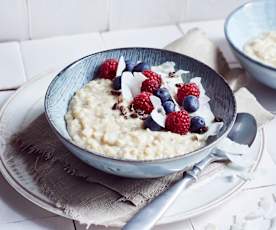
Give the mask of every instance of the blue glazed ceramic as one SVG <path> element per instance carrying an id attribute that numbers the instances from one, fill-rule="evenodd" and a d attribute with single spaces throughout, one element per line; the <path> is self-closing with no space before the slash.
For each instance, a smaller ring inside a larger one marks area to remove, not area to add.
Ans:
<path id="1" fill-rule="evenodd" d="M 67 67 L 56 76 L 49 86 L 45 98 L 45 110 L 46 116 L 50 124 L 57 136 L 68 149 L 77 157 L 88 164 L 100 170 L 113 174 L 126 177 L 141 178 L 150 178 L 164 176 L 190 167 L 204 158 L 215 145 L 228 133 L 232 126 L 236 116 L 236 106 L 235 99 L 231 90 L 225 81 L 213 70 L 207 66 L 189 57 L 173 52 L 163 50 L 147 48 L 123 48 L 121 49 L 115 49 L 92 54 L 77 61 Z M 67 131 L 64 116 L 66 112 L 71 98 L 77 90 L 96 77 L 97 70 L 100 64 L 107 58 L 118 58 L 122 55 L 127 59 L 135 61 L 142 60 L 152 65 L 158 65 L 166 61 L 175 61 L 177 70 L 178 68 L 188 70 L 192 73 L 186 76 L 187 80 L 198 75 L 202 78 L 202 83 L 206 90 L 207 94 L 211 99 L 210 105 L 215 115 L 223 118 L 225 123 L 224 127 L 215 138 L 210 139 L 207 146 L 196 151 L 172 158 L 156 160 L 141 161 L 116 159 L 103 156 L 102 153 L 90 152 L 79 147 L 72 141 Z"/>
<path id="2" fill-rule="evenodd" d="M 228 41 L 235 55 L 241 63 L 251 76 L 255 78 L 259 81 L 268 86 L 276 89 L 276 68 L 269 66 L 249 57 L 243 50 L 244 45 L 251 39 L 257 37 L 261 34 L 272 30 L 276 31 L 276 0 L 261 0 L 259 1 L 253 1 L 245 4 L 230 14 L 226 20 L 224 29 L 226 38 Z"/>

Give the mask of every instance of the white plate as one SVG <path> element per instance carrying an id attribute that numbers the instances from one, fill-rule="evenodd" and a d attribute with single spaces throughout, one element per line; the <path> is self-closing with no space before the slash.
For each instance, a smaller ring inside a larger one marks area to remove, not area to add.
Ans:
<path id="1" fill-rule="evenodd" d="M 70 218 L 70 216 L 66 216 L 62 210 L 56 207 L 54 203 L 41 193 L 37 187 L 32 182 L 32 178 L 26 173 L 24 173 L 24 166 L 14 167 L 13 163 L 9 161 L 6 154 L 9 149 L 9 142 L 11 135 L 21 130 L 43 111 L 43 108 L 39 109 L 34 109 L 36 103 L 43 103 L 45 93 L 48 85 L 52 79 L 52 74 L 48 74 L 42 77 L 34 79 L 24 84 L 6 103 L 0 112 L 0 170 L 5 178 L 13 188 L 26 198 L 41 207 L 56 214 Z M 224 166 L 218 173 L 214 173 L 210 178 L 206 179 L 183 192 L 165 214 L 158 224 L 170 223 L 186 219 L 200 214 L 220 205 L 226 201 L 239 191 L 243 187 L 246 182 L 241 178 L 231 181 L 226 180 L 221 174 L 230 173 L 230 169 Z M 248 170 L 254 171 L 257 167 L 262 156 L 264 144 L 264 135 L 262 129 L 258 134 L 254 143 L 251 148 L 252 156 L 255 160 L 255 164 Z"/>

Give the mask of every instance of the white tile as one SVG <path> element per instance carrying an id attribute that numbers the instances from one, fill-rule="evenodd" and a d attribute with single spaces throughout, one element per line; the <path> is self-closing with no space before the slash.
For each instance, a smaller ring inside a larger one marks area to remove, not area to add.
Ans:
<path id="1" fill-rule="evenodd" d="M 12 0 L 14 1 L 6 0 L 1 0 L 0 15 L 0 41 L 15 40 L 20 40 L 27 39 L 28 37 L 28 21 L 27 10 L 26 1 L 18 0 Z"/>
<path id="2" fill-rule="evenodd" d="M 214 19 L 225 18 L 229 13 L 240 5 L 246 2 L 248 2 L 248 0 L 203 0 L 205 1 L 199 0 L 187 0 L 187 9 L 186 13 L 183 18 L 185 20 L 195 20 Z"/>
<path id="3" fill-rule="evenodd" d="M 179 222 L 170 224 L 160 225 L 153 228 L 153 230 L 166 230 L 170 229 L 177 230 L 193 230 L 191 224 L 190 225 L 189 221 L 183 221 Z M 92 226 L 87 230 L 118 230 L 121 228 L 112 228 L 101 226 Z M 76 223 L 76 229 L 79 230 L 86 230 L 86 226 L 85 225 L 81 225 L 78 223 Z"/>
<path id="4" fill-rule="evenodd" d="M 21 196 L 21 195 L 14 190 L 4 179 L 1 174 L 0 176 L 0 229 L 6 229 L 1 227 L 3 223 L 7 223 L 27 220 L 30 219 L 40 218 L 45 217 L 55 216 L 55 215 L 40 208 Z"/>
<path id="5" fill-rule="evenodd" d="M 10 42 L 8 43 L 0 43 L 0 90 L 6 89 L 15 88 L 21 85 L 26 79 L 24 71 L 24 68 L 21 55 L 20 50 L 19 44 L 16 42 Z"/>
<path id="6" fill-rule="evenodd" d="M 102 33 L 102 37 L 106 48 L 130 47 L 132 46 L 162 48 L 182 35 L 176 26 L 164 26 L 162 27 L 157 27 L 141 29 L 132 30 L 114 31 Z"/>
<path id="7" fill-rule="evenodd" d="M 271 198 L 272 194 L 276 192 L 276 187 L 271 188 L 267 188 L 252 190 L 245 191 L 240 193 L 219 207 L 196 217 L 192 218 L 192 222 L 195 230 L 201 230 L 205 229 L 208 224 L 212 224 L 216 226 L 215 230 L 216 229 L 220 230 L 221 229 L 225 230 L 231 229 L 230 226 L 233 222 L 234 216 L 236 215 L 240 217 L 256 210 L 258 201 L 263 197 Z M 268 229 L 266 228 L 258 228 L 261 229 Z"/>
<path id="8" fill-rule="evenodd" d="M 10 223 L 0 225 L 0 229 L 17 230 L 27 229 L 28 230 L 74 230 L 74 228 L 73 221 L 60 217 L 53 217 L 49 218 L 44 218 L 31 220 L 27 221 Z"/>
<path id="9" fill-rule="evenodd" d="M 49 36 L 70 34 L 83 33 L 106 30 L 108 26 L 108 18 L 109 0 L 77 0 L 58 0 L 60 1 L 52 0 L 29 0 L 30 22 L 31 36 L 33 39 L 36 38 L 49 37 Z"/>
<path id="10" fill-rule="evenodd" d="M 13 90 L 9 91 L 0 91 L 0 110 L 1 108 L 7 100 L 15 91 L 11 91 Z"/>
<path id="11" fill-rule="evenodd" d="M 208 36 L 208 38 L 215 42 L 215 43 L 223 52 L 226 58 L 229 63 L 237 62 L 237 61 L 232 52 L 230 47 L 227 42 L 224 35 L 224 20 L 209 20 L 211 21 L 207 21 L 189 22 L 180 24 L 180 27 L 183 32 L 184 33 L 193 28 L 199 28 L 203 30 Z"/>
<path id="12" fill-rule="evenodd" d="M 53 38 L 26 41 L 21 43 L 21 49 L 27 75 L 28 79 L 36 75 L 52 70 L 60 69 L 64 67 L 68 64 L 82 57 L 95 52 L 103 49 L 103 44 L 99 33 L 92 33 L 90 34 L 77 35 L 69 36 L 64 36 Z"/>
<path id="13" fill-rule="evenodd" d="M 126 0 L 119 0 L 121 1 L 112 0 L 110 10 L 110 29 L 127 29 L 141 27 L 157 26 L 158 25 L 173 24 L 179 22 L 186 9 L 186 0 L 140 0 L 136 2 Z"/>

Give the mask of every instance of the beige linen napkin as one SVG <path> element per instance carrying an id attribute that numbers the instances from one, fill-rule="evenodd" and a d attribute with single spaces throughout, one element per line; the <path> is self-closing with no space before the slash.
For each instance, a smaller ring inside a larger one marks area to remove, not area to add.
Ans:
<path id="1" fill-rule="evenodd" d="M 28 165 L 29 173 L 32 174 L 40 188 L 41 192 L 45 194 L 69 215 L 74 219 L 86 224 L 101 224 L 105 225 L 114 224 L 120 224 L 126 221 L 130 216 L 151 199 L 163 191 L 182 176 L 182 172 L 162 178 L 154 179 L 130 179 L 117 177 L 112 175 L 106 174 L 86 165 L 69 153 L 57 139 L 51 131 L 43 113 L 24 130 L 15 137 L 13 144 L 18 151 L 24 154 L 14 154 L 14 158 L 19 157 Z M 234 88 L 238 106 L 238 111 L 242 111 L 249 112 L 255 115 L 259 125 L 262 125 L 273 118 L 272 114 L 262 108 L 255 98 L 247 89 L 243 88 L 239 89 L 244 81 L 244 76 L 242 70 L 230 70 L 222 54 L 216 47 L 206 36 L 202 31 L 196 29 L 189 32 L 183 37 L 166 47 L 168 49 L 188 54 L 206 63 L 221 73 L 229 82 Z M 202 180 L 212 174 L 213 171 L 225 166 L 221 164 L 214 164 L 208 168 L 202 178 Z M 237 72 L 242 80 L 237 78 Z"/>

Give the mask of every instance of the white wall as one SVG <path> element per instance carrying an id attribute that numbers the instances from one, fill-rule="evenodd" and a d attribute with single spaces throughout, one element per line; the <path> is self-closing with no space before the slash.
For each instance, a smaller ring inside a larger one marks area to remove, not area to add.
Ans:
<path id="1" fill-rule="evenodd" d="M 90 32 L 133 28 L 177 23 L 183 21 L 192 21 L 206 19 L 213 19 L 224 18 L 228 13 L 239 5 L 248 0 L 0 0 L 0 41 L 15 40 L 23 40 L 40 38 L 61 35 L 65 35 L 79 33 L 86 33 Z"/>

